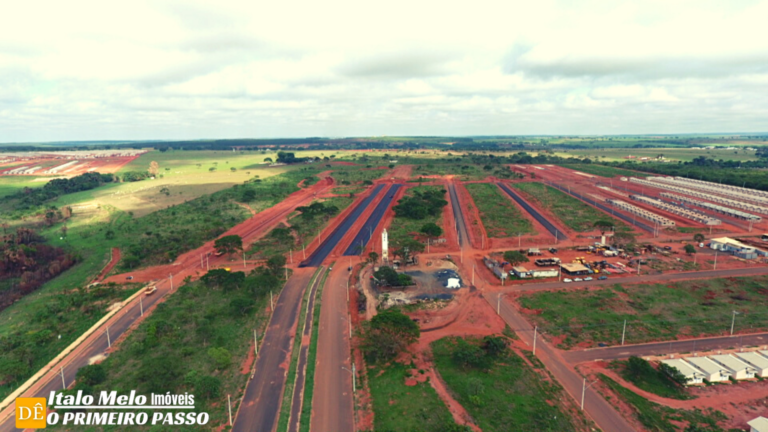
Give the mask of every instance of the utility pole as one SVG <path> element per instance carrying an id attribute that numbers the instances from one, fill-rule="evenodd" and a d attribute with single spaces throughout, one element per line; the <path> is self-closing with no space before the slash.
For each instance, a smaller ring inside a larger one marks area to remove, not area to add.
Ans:
<path id="1" fill-rule="evenodd" d="M 254 328 L 254 343 L 255 355 L 258 355 L 258 345 L 257 332 Z"/>
<path id="2" fill-rule="evenodd" d="M 537 331 L 537 327 L 536 325 L 534 331 L 533 348 L 533 354 L 535 357 L 536 349 Z"/>
<path id="3" fill-rule="evenodd" d="M 597 382 L 597 380 L 593 382 L 588 386 L 586 384 L 586 378 L 584 378 L 583 381 L 583 387 L 581 401 L 581 409 L 583 412 L 584 406 L 584 401 L 586 389 L 590 387 L 596 382 Z"/>
<path id="4" fill-rule="evenodd" d="M 274 310 L 273 295 L 271 290 L 270 293 L 270 298 L 271 312 L 275 311 Z"/>
<path id="5" fill-rule="evenodd" d="M 349 302 L 349 279 L 347 279 L 346 282 L 346 300 L 348 304 Z"/>
<path id="6" fill-rule="evenodd" d="M 732 322 L 730 331 L 730 335 L 733 336 L 735 321 L 735 316 L 740 312 L 734 311 L 732 311 Z"/>
<path id="7" fill-rule="evenodd" d="M 63 371 L 63 366 L 60 366 L 60 372 L 62 380 L 63 389 L 65 389 L 67 388 Z"/>
<path id="8" fill-rule="evenodd" d="M 624 320 L 623 330 L 622 333 L 622 337 L 621 344 L 623 347 L 625 340 L 626 325 L 627 321 L 625 320 Z"/>
<path id="9" fill-rule="evenodd" d="M 107 326 L 106 329 L 106 333 L 108 341 L 108 347 L 111 348 L 111 341 L 109 331 L 109 326 Z"/>
<path id="10" fill-rule="evenodd" d="M 143 316 L 143 304 L 142 297 L 139 297 L 140 301 L 140 311 L 142 318 Z"/>
<path id="11" fill-rule="evenodd" d="M 353 360 L 352 367 L 352 371 L 353 389 L 353 395 L 356 391 L 356 366 Z"/>

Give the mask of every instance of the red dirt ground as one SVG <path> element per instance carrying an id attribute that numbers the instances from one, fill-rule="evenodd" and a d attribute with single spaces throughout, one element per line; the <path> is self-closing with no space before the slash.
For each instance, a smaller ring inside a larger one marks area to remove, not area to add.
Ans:
<path id="1" fill-rule="evenodd" d="M 115 247 L 111 249 L 112 251 L 111 259 L 100 273 L 94 280 L 94 282 L 102 281 L 108 273 L 112 271 L 116 264 L 120 261 L 121 257 L 121 253 L 119 248 Z"/>

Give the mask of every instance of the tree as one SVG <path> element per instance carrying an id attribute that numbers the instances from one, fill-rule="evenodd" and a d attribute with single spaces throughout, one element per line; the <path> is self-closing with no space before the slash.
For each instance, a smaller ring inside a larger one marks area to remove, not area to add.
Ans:
<path id="1" fill-rule="evenodd" d="M 679 371 L 676 367 L 670 366 L 664 363 L 659 363 L 659 372 L 665 375 L 674 383 L 680 386 L 687 385 L 688 381 L 684 374 Z"/>
<path id="2" fill-rule="evenodd" d="M 614 222 L 607 220 L 599 220 L 595 222 L 593 226 L 600 231 L 602 237 L 605 233 L 606 232 L 614 226 Z"/>
<path id="3" fill-rule="evenodd" d="M 476 368 L 486 368 L 489 363 L 486 353 L 478 344 L 469 342 L 463 338 L 456 338 L 457 343 L 453 351 L 453 360 L 456 364 L 465 369 L 469 367 Z"/>
<path id="4" fill-rule="evenodd" d="M 271 163 L 273 162 L 273 159 L 270 157 L 266 157 L 265 159 L 264 157 L 264 162 Z"/>
<path id="5" fill-rule="evenodd" d="M 685 252 L 688 254 L 692 254 L 696 253 L 696 250 L 694 246 L 690 244 L 686 244 L 684 247 Z"/>
<path id="6" fill-rule="evenodd" d="M 195 395 L 196 395 L 204 399 L 210 399 L 217 398 L 220 393 L 221 384 L 221 380 L 217 377 L 207 375 L 201 377 L 196 380 L 195 387 Z"/>
<path id="7" fill-rule="evenodd" d="M 704 235 L 700 233 L 696 233 L 693 237 L 694 241 L 697 243 L 702 243 L 705 241 L 705 237 Z"/>
<path id="8" fill-rule="evenodd" d="M 216 369 L 218 370 L 227 368 L 231 362 L 231 356 L 230 352 L 226 349 L 222 347 L 213 347 L 208 350 L 208 354 L 212 359 Z"/>
<path id="9" fill-rule="evenodd" d="M 213 172 L 218 168 L 214 167 L 210 167 L 209 170 L 209 172 Z"/>
<path id="10" fill-rule="evenodd" d="M 170 191 L 169 188 L 165 187 L 162 187 L 159 192 L 162 194 L 166 194 L 164 195 L 168 196 L 170 195 Z"/>
<path id="11" fill-rule="evenodd" d="M 397 256 L 401 257 L 404 262 L 408 262 L 410 257 L 414 256 L 418 252 L 422 252 L 425 248 L 424 244 L 412 238 L 405 238 L 395 245 L 395 249 L 393 250 L 393 254 Z"/>
<path id="12" fill-rule="evenodd" d="M 439 237 L 443 232 L 442 228 L 434 223 L 430 222 L 425 224 L 421 227 L 420 232 L 426 235 L 430 239 Z"/>
<path id="13" fill-rule="evenodd" d="M 76 374 L 76 379 L 78 383 L 90 386 L 98 385 L 107 379 L 107 370 L 100 364 L 94 364 L 92 365 L 87 365 L 79 369 Z"/>
<path id="14" fill-rule="evenodd" d="M 378 261 L 379 257 L 379 254 L 373 251 L 368 254 L 368 261 L 373 264 L 375 265 Z"/>
<path id="15" fill-rule="evenodd" d="M 237 168 L 235 167 L 231 167 L 230 169 L 233 173 L 237 171 Z"/>
<path id="16" fill-rule="evenodd" d="M 286 264 L 286 260 L 285 256 L 278 254 L 279 255 L 274 255 L 267 259 L 266 265 L 270 272 L 274 275 L 280 277 Z"/>
<path id="17" fill-rule="evenodd" d="M 510 263 L 510 265 L 515 266 L 529 261 L 528 257 L 522 253 L 518 251 L 505 251 L 503 257 L 504 255 L 504 260 Z"/>
<path id="18" fill-rule="evenodd" d="M 420 335 L 420 330 L 417 324 L 399 310 L 389 309 L 379 313 L 363 325 L 361 348 L 370 362 L 388 361 L 394 358 L 411 344 L 417 341 Z"/>
<path id="19" fill-rule="evenodd" d="M 238 235 L 228 235 L 230 236 L 225 236 L 218 239 L 214 242 L 214 247 L 218 253 L 225 254 L 232 254 L 243 249 L 242 238 Z"/>
<path id="20" fill-rule="evenodd" d="M 373 275 L 379 283 L 389 286 L 401 286 L 400 281 L 401 283 L 400 275 L 392 268 L 388 266 L 381 266 Z"/>
<path id="21" fill-rule="evenodd" d="M 486 354 L 492 357 L 498 357 L 505 353 L 508 347 L 506 341 L 503 337 L 497 336 L 487 336 L 483 338 L 483 343 L 482 347 Z"/>
<path id="22" fill-rule="evenodd" d="M 157 162 L 156 161 L 152 161 L 150 164 L 148 171 L 151 176 L 157 176 L 157 175 L 159 171 L 159 166 Z"/>

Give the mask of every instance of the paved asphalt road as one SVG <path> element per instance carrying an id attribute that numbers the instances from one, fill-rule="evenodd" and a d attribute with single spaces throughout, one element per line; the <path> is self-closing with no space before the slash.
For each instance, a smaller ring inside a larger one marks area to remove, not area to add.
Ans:
<path id="1" fill-rule="evenodd" d="M 656 283 L 685 280 L 698 279 L 703 279 L 768 275 L 768 267 L 753 267 L 747 268 L 720 270 L 710 270 L 706 271 L 633 276 L 609 278 L 605 280 L 596 280 L 585 282 L 573 282 L 569 283 L 559 282 L 529 283 L 513 285 L 501 288 L 502 292 L 514 292 L 535 290 L 542 289 L 587 287 L 603 285 L 640 283 Z"/>
<path id="2" fill-rule="evenodd" d="M 560 355 L 560 353 L 539 337 L 536 344 L 536 355 L 564 388 L 575 400 L 577 404 L 580 403 L 583 383 L 582 379 Z M 626 432 L 635 430 L 626 420 L 593 389 L 586 389 L 584 408 L 589 415 L 604 432 Z M 502 301 L 500 305 L 500 315 L 512 328 L 520 329 L 516 331 L 523 341 L 532 346 L 534 329 L 530 325 L 509 303 Z M 485 293 L 484 296 L 494 309 L 497 309 L 498 293 Z"/>
<path id="3" fill-rule="evenodd" d="M 236 416 L 232 430 L 236 432 L 269 432 L 275 429 L 286 379 L 288 360 L 295 332 L 290 331 L 296 326 L 303 293 L 316 269 L 312 268 L 300 268 L 290 277 L 278 299 L 268 327 L 261 344 L 255 366 L 254 378 L 249 381 L 241 404 Z"/>
<path id="4" fill-rule="evenodd" d="M 108 343 L 106 331 L 97 331 L 84 342 L 69 354 L 62 362 L 64 378 L 68 386 L 72 383 L 79 368 L 88 365 L 91 358 L 104 353 L 108 348 Z M 138 299 L 128 305 L 109 320 L 109 334 L 111 342 L 115 342 L 141 315 L 141 306 Z M 48 397 L 51 391 L 60 391 L 63 387 L 60 367 L 57 365 L 48 373 L 23 394 L 23 397 Z M 170 283 L 166 280 L 156 284 L 158 289 L 153 296 L 141 295 L 143 307 L 145 312 L 170 292 Z M 0 423 L 0 432 L 16 431 L 14 414 L 15 404 L 10 404 L 9 408 L 2 412 L 2 423 Z"/>
<path id="5" fill-rule="evenodd" d="M 354 416 L 352 391 L 351 366 L 349 336 L 349 327 L 346 297 L 346 285 L 349 275 L 346 266 L 338 265 L 331 271 L 323 289 L 318 338 L 318 346 L 311 426 L 311 431 L 324 432 L 354 432 Z"/>
<path id="6" fill-rule="evenodd" d="M 738 335 L 688 340 L 629 345 L 594 349 L 579 351 L 569 351 L 562 353 L 565 360 L 572 364 L 576 364 L 588 361 L 603 360 L 612 360 L 626 358 L 633 356 L 645 356 L 702 351 L 724 350 L 750 346 L 768 346 L 768 333 L 756 333 L 758 334 Z"/>
<path id="7" fill-rule="evenodd" d="M 465 223 L 463 214 L 454 184 L 452 183 L 448 183 L 448 188 L 455 221 L 459 244 L 462 249 L 465 245 L 469 245 L 469 235 Z"/>
<path id="8" fill-rule="evenodd" d="M 315 280 L 310 291 L 306 308 L 306 312 L 304 326 L 302 330 L 302 341 L 299 354 L 296 372 L 295 385 L 293 389 L 292 400 L 290 410 L 288 432 L 298 432 L 301 419 L 301 412 L 304 399 L 304 391 L 306 383 L 306 371 L 311 332 L 313 323 L 315 299 L 317 290 L 323 278 L 324 270 L 322 268 Z"/>

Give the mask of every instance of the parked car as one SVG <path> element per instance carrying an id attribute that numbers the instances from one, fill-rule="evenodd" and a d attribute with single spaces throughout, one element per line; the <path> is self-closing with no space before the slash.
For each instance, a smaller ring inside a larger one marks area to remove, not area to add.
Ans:
<path id="1" fill-rule="evenodd" d="M 127 276 L 126 279 L 128 280 L 132 280 L 135 278 L 132 276 Z"/>
<path id="2" fill-rule="evenodd" d="M 566 278 L 562 280 L 564 281 L 562 282 L 567 283 L 572 282 L 572 279 L 568 278 Z"/>
<path id="3" fill-rule="evenodd" d="M 591 281 L 594 279 L 591 277 L 588 277 L 584 278 L 584 281 Z"/>
<path id="4" fill-rule="evenodd" d="M 584 280 L 581 278 L 575 278 L 574 281 L 576 282 L 580 282 Z"/>
<path id="5" fill-rule="evenodd" d="M 608 277 L 604 275 L 602 276 L 601 276 L 597 279 L 600 280 L 604 280 L 608 279 Z"/>

